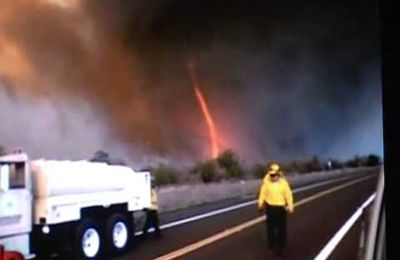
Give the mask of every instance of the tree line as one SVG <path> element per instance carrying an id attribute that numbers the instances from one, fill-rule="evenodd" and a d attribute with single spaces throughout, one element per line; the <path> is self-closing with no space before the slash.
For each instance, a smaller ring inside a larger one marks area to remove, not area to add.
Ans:
<path id="1" fill-rule="evenodd" d="M 155 179 L 157 185 L 163 185 L 181 183 L 208 183 L 226 181 L 232 180 L 262 178 L 265 174 L 266 168 L 271 162 L 267 161 L 256 163 L 250 166 L 244 166 L 239 157 L 234 151 L 228 149 L 219 154 L 217 158 L 198 162 L 189 169 L 182 170 L 170 165 L 164 164 L 159 164 L 155 166 L 148 166 Z M 329 159 L 325 160 L 320 160 L 317 156 L 307 159 L 284 162 L 277 162 L 281 167 L 282 171 L 288 174 L 304 174 L 312 172 L 336 170 L 339 169 L 361 167 L 369 167 L 381 165 L 382 161 L 381 157 L 375 154 L 371 154 L 362 156 L 357 155 L 350 159 L 346 160 Z M 108 153 L 102 150 L 97 150 L 89 161 L 96 162 L 104 162 L 111 165 L 128 165 L 124 159 L 112 158 Z M 6 153 L 4 146 L 0 145 L 0 156 Z"/>
<path id="2" fill-rule="evenodd" d="M 174 167 L 162 164 L 151 168 L 158 185 L 174 184 L 179 182 L 184 183 L 190 180 L 205 183 L 219 182 L 232 180 L 261 178 L 265 175 L 267 166 L 272 162 L 267 161 L 254 164 L 250 166 L 243 166 L 237 154 L 231 150 L 226 150 L 220 154 L 217 158 L 198 162 L 190 169 L 186 175 Z M 287 174 L 306 174 L 312 172 L 337 170 L 338 169 L 361 167 L 370 167 L 377 166 L 382 164 L 382 159 L 376 153 L 363 156 L 356 155 L 354 158 L 342 161 L 335 159 L 321 160 L 316 156 L 308 159 L 285 162 L 278 162 L 283 172 Z"/>

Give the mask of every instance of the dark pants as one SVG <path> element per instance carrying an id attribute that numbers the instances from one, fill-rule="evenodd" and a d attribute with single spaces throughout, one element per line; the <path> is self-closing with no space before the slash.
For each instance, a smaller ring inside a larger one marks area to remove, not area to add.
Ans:
<path id="1" fill-rule="evenodd" d="M 283 206 L 276 206 L 266 205 L 266 214 L 267 218 L 266 221 L 267 233 L 267 237 L 268 245 L 271 250 L 275 250 L 279 252 L 283 252 L 286 247 L 286 230 L 287 222 L 286 211 Z"/>
<path id="2" fill-rule="evenodd" d="M 147 209 L 147 215 L 143 230 L 143 236 L 147 236 L 148 230 L 150 227 L 154 227 L 156 236 L 158 236 L 160 235 L 159 222 L 158 211 L 149 209 L 148 211 Z"/>

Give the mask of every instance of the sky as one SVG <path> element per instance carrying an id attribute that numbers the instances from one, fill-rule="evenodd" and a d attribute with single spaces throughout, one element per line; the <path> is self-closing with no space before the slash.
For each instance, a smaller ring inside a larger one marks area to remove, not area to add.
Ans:
<path id="1" fill-rule="evenodd" d="M 270 160 L 292 160 L 312 157 L 348 159 L 358 154 L 383 154 L 380 45 L 378 2 L 370 0 L 326 1 L 307 2 L 283 0 L 279 1 L 139 0 L 132 1 L 112 0 L 9 0 L 0 2 L 0 143 L 8 147 L 22 147 L 33 157 L 73 159 L 90 157 L 96 150 L 102 149 L 135 164 L 152 161 L 164 161 L 176 164 L 210 158 L 210 144 L 206 122 L 198 104 L 187 67 L 188 60 L 196 64 L 197 79 L 215 123 L 220 149 L 232 149 L 244 160 L 251 162 Z"/>

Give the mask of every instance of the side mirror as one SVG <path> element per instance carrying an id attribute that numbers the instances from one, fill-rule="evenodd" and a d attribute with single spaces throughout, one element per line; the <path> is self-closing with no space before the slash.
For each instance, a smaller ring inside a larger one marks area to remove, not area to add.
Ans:
<path id="1" fill-rule="evenodd" d="M 8 191 L 10 186 L 10 170 L 9 165 L 0 165 L 0 191 Z"/>

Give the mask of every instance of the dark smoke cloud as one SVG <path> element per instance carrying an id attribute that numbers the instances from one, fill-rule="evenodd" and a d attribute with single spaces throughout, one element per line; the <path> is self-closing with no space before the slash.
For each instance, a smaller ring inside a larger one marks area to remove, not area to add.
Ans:
<path id="1" fill-rule="evenodd" d="M 82 98 L 94 106 L 100 118 L 105 118 L 111 134 L 135 150 L 141 150 L 145 153 L 151 151 L 162 155 L 175 150 L 190 150 L 189 142 L 176 133 L 169 133 L 170 126 L 183 125 L 178 131 L 184 132 L 189 124 L 180 122 L 188 115 L 175 113 L 177 105 L 166 108 L 151 105 L 166 97 L 146 90 L 148 88 L 159 88 L 154 82 L 147 82 L 140 69 L 140 62 L 135 61 L 135 57 L 124 45 L 123 35 L 117 30 L 124 20 L 118 21 L 118 14 L 112 12 L 111 6 L 104 6 L 99 10 L 85 5 L 74 8 L 67 8 L 44 1 L 21 1 L 2 3 L 0 35 L 4 37 L 4 52 L 8 53 L 10 43 L 20 51 L 22 58 L 12 61 L 15 68 L 22 63 L 28 72 L 21 75 L 17 69 L 16 73 L 2 72 L 2 82 L 11 92 L 26 93 L 37 98 L 46 96 L 51 99 L 58 100 Z M 171 103 L 191 96 L 187 94 L 183 97 L 179 95 L 173 98 L 167 97 Z M 108 23 L 103 15 L 109 15 Z M 75 138 L 74 133 L 71 133 L 70 138 Z M 163 112 L 167 115 L 165 123 Z M 188 86 L 182 86 L 190 92 Z M 64 149 L 61 143 L 59 149 Z M 188 102 L 194 103 L 192 98 Z M 27 78 L 21 82 L 22 77 Z"/>
<path id="2" fill-rule="evenodd" d="M 200 82 L 214 114 L 224 147 L 231 147 L 248 160 L 301 158 L 313 155 L 343 157 L 349 157 L 357 153 L 382 152 L 382 129 L 379 52 L 378 10 L 376 1 L 351 1 L 304 3 L 289 1 L 243 3 L 228 1 L 128 1 L 114 0 L 98 1 L 92 0 L 80 1 L 79 11 L 67 11 L 57 6 L 19 0 L 0 5 L 18 14 L 18 19 L 1 19 L 0 35 L 20 46 L 34 70 L 33 83 L 19 82 L 8 73 L 3 76 L 13 91 L 28 93 L 38 97 L 54 94 L 54 99 L 69 100 L 79 97 L 90 102 L 99 118 L 103 118 L 109 129 L 109 136 L 128 146 L 131 151 L 151 152 L 171 159 L 183 154 L 191 158 L 205 157 L 208 148 L 207 129 L 196 102 L 185 65 L 188 59 L 196 59 Z"/>

